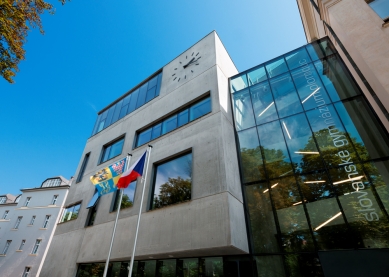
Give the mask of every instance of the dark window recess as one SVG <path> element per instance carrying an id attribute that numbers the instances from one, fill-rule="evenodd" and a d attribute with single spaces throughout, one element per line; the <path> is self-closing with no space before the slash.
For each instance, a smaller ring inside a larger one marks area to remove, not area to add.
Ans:
<path id="1" fill-rule="evenodd" d="M 138 182 L 134 181 L 130 183 L 130 184 L 127 188 L 123 189 L 123 195 L 121 205 L 121 209 L 124 209 L 129 208 L 133 206 L 134 197 L 137 183 Z M 115 196 L 113 198 L 114 202 L 113 204 L 112 211 L 116 211 L 118 207 L 120 198 L 120 190 L 118 190 L 115 192 Z"/>
<path id="2" fill-rule="evenodd" d="M 115 157 L 121 154 L 124 142 L 124 137 L 112 143 L 103 146 L 102 155 L 101 153 L 100 163 L 102 163 Z"/>
<path id="3" fill-rule="evenodd" d="M 135 147 L 145 144 L 150 141 L 176 129 L 186 124 L 191 121 L 193 121 L 206 114 L 211 112 L 211 101 L 210 96 L 207 97 L 189 106 L 184 108 L 175 114 L 157 123 L 153 126 L 145 130 L 138 133 Z"/>
<path id="4" fill-rule="evenodd" d="M 134 90 L 123 99 L 119 101 L 103 112 L 99 114 L 92 132 L 92 136 L 106 128 L 117 121 L 140 107 L 146 103 L 150 101 L 159 95 L 161 84 L 162 76 L 162 72 L 161 72 L 140 87 Z"/>
<path id="5" fill-rule="evenodd" d="M 90 152 L 85 155 L 85 156 L 80 170 L 76 181 L 77 183 L 82 181 L 83 176 L 87 165 L 89 160 Z"/>

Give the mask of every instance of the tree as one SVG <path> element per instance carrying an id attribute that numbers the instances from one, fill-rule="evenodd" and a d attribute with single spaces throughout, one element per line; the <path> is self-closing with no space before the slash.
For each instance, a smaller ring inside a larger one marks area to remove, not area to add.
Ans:
<path id="1" fill-rule="evenodd" d="M 46 11 L 52 14 L 54 13 L 54 9 L 52 5 L 42 0 L 0 0 L 0 75 L 10 83 L 14 83 L 13 78 L 19 70 L 18 67 L 19 62 L 25 58 L 25 54 L 24 45 L 26 41 L 28 31 L 32 28 L 39 28 L 40 33 L 44 34 L 40 16 Z M 64 4 L 66 0 L 59 0 Z"/>
<path id="2" fill-rule="evenodd" d="M 191 199 L 191 180 L 189 179 L 184 180 L 180 177 L 175 178 L 168 178 L 168 182 L 165 183 L 160 186 L 160 191 L 159 195 L 154 197 L 153 204 L 154 208 L 160 208 L 169 205 L 186 201 Z"/>

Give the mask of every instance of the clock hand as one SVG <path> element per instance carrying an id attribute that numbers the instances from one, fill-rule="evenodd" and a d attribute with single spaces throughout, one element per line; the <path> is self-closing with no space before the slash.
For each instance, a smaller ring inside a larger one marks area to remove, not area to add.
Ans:
<path id="1" fill-rule="evenodd" d="M 194 56 L 187 64 L 182 67 L 185 68 L 189 66 L 195 59 Z"/>

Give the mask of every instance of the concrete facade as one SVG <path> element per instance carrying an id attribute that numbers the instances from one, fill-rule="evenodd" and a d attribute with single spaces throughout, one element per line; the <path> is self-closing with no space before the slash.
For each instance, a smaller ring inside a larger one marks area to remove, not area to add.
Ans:
<path id="1" fill-rule="evenodd" d="M 370 1 L 360 0 L 314 0 L 321 14 L 316 11 L 310 0 L 297 0 L 308 43 L 328 35 L 332 40 L 343 59 L 384 125 L 389 131 L 389 117 L 388 113 L 389 109 L 389 49 L 387 46 L 389 42 L 389 23 L 383 21 L 367 3 Z M 358 74 L 348 56 L 348 54 L 359 69 L 366 81 Z M 331 27 L 339 41 L 334 36 L 325 24 Z M 347 52 L 340 46 L 339 40 Z M 367 88 L 371 85 L 371 91 Z"/>
<path id="2" fill-rule="evenodd" d="M 5 210 L 9 211 L 7 218 L 0 220 L 0 276 L 5 277 L 22 276 L 26 267 L 30 268 L 28 276 L 39 276 L 45 258 L 60 217 L 62 213 L 63 205 L 67 196 L 69 187 L 69 181 L 62 177 L 57 177 L 60 181 L 59 186 L 47 187 L 42 187 L 27 189 L 21 189 L 22 193 L 16 200 L 17 203 L 9 203 L 0 205 L 0 212 L 3 216 Z M 41 240 L 37 251 L 33 254 L 32 252 L 37 240 Z M 8 250 L 3 254 L 7 241 L 11 241 Z M 44 226 L 46 216 L 50 216 L 48 223 Z M 20 222 L 16 228 L 16 223 L 21 216 Z M 57 196 L 55 204 L 52 202 L 55 196 Z M 26 242 L 22 245 L 23 240 Z"/>
<path id="3" fill-rule="evenodd" d="M 122 210 L 119 219 L 111 259 L 115 261 L 130 260 L 133 247 L 137 216 L 140 205 L 142 186 L 146 187 L 135 260 L 244 254 L 249 252 L 235 140 L 231 106 L 227 79 L 238 72 L 216 33 L 212 32 L 162 68 L 162 82 L 159 96 L 139 108 L 87 140 L 76 174 L 81 170 L 83 159 L 86 154 L 91 153 L 81 181 L 71 187 L 65 207 L 81 202 L 81 208 L 77 219 L 58 224 L 49 252 L 40 276 L 49 276 L 74 277 L 79 263 L 102 262 L 106 260 L 116 213 L 110 212 L 114 194 L 103 195 L 99 201 L 96 216 L 93 226 L 85 227 L 89 212 L 86 206 L 94 194 L 94 188 L 88 177 L 132 152 L 134 161 L 143 154 L 146 146 L 133 148 L 136 133 L 206 95 L 210 95 L 212 108 L 211 112 L 150 142 L 153 146 L 146 180 L 142 183 L 138 180 L 133 207 Z M 189 151 L 192 153 L 192 175 L 191 200 L 155 210 L 148 209 L 152 194 L 153 173 L 155 164 Z M 125 136 L 124 145 L 120 156 L 98 165 L 103 145 L 121 136 Z M 200 53 L 201 59 L 198 66 L 193 67 L 193 73 L 182 73 L 180 63 L 193 53 Z M 177 73 L 182 75 L 179 83 L 172 75 Z"/>

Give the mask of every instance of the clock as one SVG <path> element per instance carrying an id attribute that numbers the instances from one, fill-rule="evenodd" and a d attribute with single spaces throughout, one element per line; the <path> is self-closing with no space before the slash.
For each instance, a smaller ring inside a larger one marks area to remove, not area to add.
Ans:
<path id="1" fill-rule="evenodd" d="M 172 77 L 174 82 L 178 82 L 182 81 L 186 79 L 192 74 L 195 72 L 195 68 L 198 64 L 199 66 L 199 61 L 201 57 L 199 52 L 193 52 L 186 55 L 184 55 L 180 58 L 179 63 L 174 69 L 172 73 Z"/>

